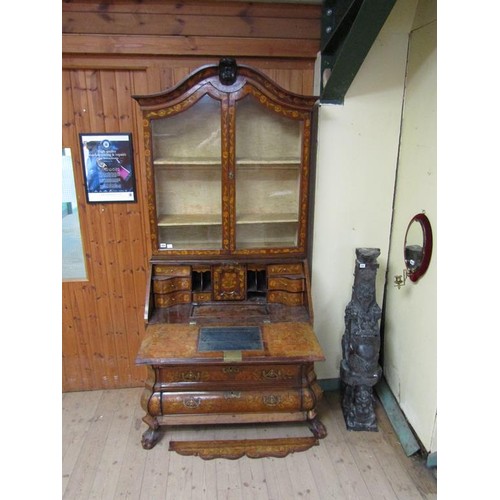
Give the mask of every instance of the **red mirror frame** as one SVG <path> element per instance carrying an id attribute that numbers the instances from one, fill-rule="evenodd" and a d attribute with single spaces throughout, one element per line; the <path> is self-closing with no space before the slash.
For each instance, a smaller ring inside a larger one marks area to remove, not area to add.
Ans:
<path id="1" fill-rule="evenodd" d="M 405 264 L 407 268 L 407 275 L 412 282 L 418 281 L 426 272 L 429 266 L 432 254 L 433 244 L 433 238 L 431 225 L 429 220 L 424 213 L 420 213 L 412 218 L 408 226 L 405 236 L 405 242 L 404 246 L 406 249 L 407 235 L 412 223 L 419 222 L 423 233 L 423 253 L 421 263 L 414 269 L 410 269 L 405 256 Z"/>

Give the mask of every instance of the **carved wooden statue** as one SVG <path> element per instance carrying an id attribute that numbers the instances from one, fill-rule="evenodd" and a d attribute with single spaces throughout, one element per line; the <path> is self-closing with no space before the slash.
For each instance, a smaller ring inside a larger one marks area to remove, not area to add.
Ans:
<path id="1" fill-rule="evenodd" d="M 378 431 L 373 404 L 373 387 L 380 378 L 382 370 L 379 365 L 380 337 L 379 321 L 381 316 L 381 308 L 376 304 L 375 289 L 375 279 L 378 266 L 377 259 L 381 250 L 373 248 L 357 248 L 356 253 L 356 262 L 352 298 L 345 310 L 345 332 L 342 338 L 342 345 L 343 357 L 340 371 L 343 394 L 342 406 L 347 429 L 353 430 Z"/>

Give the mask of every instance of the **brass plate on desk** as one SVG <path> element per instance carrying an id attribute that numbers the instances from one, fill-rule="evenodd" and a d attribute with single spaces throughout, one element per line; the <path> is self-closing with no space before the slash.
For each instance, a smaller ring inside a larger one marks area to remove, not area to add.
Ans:
<path id="1" fill-rule="evenodd" d="M 237 351 L 232 350 L 230 351 L 224 351 L 223 354 L 223 358 L 225 363 L 230 363 L 241 362 L 242 360 L 242 354 L 241 350 L 237 350 Z"/>

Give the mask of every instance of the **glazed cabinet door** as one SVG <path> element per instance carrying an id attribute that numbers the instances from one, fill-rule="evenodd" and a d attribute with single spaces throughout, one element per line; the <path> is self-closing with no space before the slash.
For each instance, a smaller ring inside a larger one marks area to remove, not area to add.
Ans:
<path id="1" fill-rule="evenodd" d="M 212 255 L 304 255 L 306 247 L 311 161 L 311 128 L 315 98 L 288 93 L 277 86 L 264 75 L 246 66 L 233 67 L 234 73 L 230 79 L 216 66 L 203 67 L 177 86 L 163 93 L 150 96 L 135 96 L 143 110 L 148 199 L 153 250 L 156 255 Z"/>
<path id="2" fill-rule="evenodd" d="M 221 158 L 221 102 L 206 94 L 181 113 L 170 113 L 166 116 L 151 120 L 152 147 L 152 161 L 154 182 L 157 246 L 158 250 L 219 250 L 222 246 L 222 205 L 221 201 L 222 181 Z"/>
<path id="3" fill-rule="evenodd" d="M 273 248 L 294 247 L 298 246 L 302 169 L 302 122 L 275 111 L 263 105 L 250 94 L 236 102 L 236 121 L 236 250 L 260 248 Z"/>

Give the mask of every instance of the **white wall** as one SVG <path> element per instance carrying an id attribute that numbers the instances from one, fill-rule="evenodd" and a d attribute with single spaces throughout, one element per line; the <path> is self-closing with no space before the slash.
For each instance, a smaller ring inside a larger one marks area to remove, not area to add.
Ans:
<path id="1" fill-rule="evenodd" d="M 436 249 L 437 236 L 436 189 L 437 185 L 436 144 L 436 2 L 432 0 L 420 0 L 414 27 L 410 37 L 407 77 L 396 190 L 394 216 L 389 263 L 389 280 L 403 271 L 403 248 L 406 229 L 411 218 L 424 210 L 433 228 L 434 248 L 429 270 L 416 284 L 409 281 L 400 289 L 388 287 L 387 293 L 384 346 L 384 371 L 386 379 L 402 410 L 428 452 L 437 450 L 436 422 L 437 418 L 437 316 Z"/>
<path id="2" fill-rule="evenodd" d="M 377 279 L 377 303 L 382 306 L 386 272 L 388 281 L 385 326 L 384 374 L 405 415 L 428 451 L 436 450 L 436 304 L 435 253 L 428 273 L 416 284 L 409 283 L 400 290 L 392 286 L 393 275 L 402 274 L 404 236 L 409 220 L 424 209 L 435 227 L 436 218 L 436 155 L 435 101 L 436 97 L 435 0 L 398 0 L 348 91 L 343 105 L 322 105 L 320 109 L 312 280 L 316 332 L 327 357 L 326 363 L 316 365 L 319 379 L 338 378 L 341 358 L 341 338 L 344 332 L 344 312 L 352 293 L 355 252 L 356 247 L 376 247 L 381 249 Z M 391 240 L 391 222 L 395 226 Z"/>
<path id="3" fill-rule="evenodd" d="M 409 33 L 413 22 L 417 0 L 398 0 L 345 96 L 344 105 L 322 105 L 319 114 L 319 127 L 312 274 L 312 289 L 315 319 L 315 330 L 327 358 L 326 362 L 317 364 L 317 374 L 320 379 L 338 378 L 341 358 L 341 338 L 344 332 L 344 312 L 352 293 L 355 252 L 356 247 L 376 247 L 381 249 L 377 279 L 377 303 L 382 306 L 383 292 L 388 255 L 396 168 L 397 163 Z"/>

